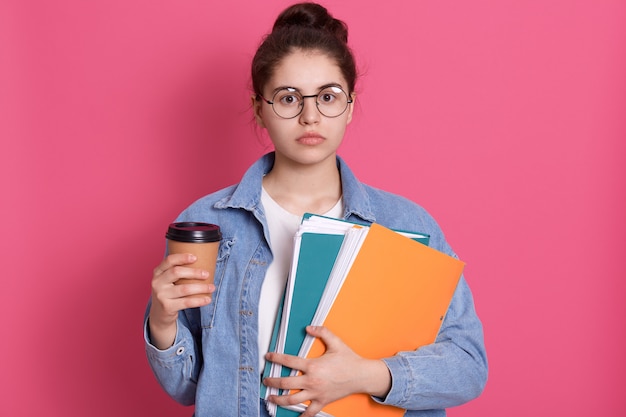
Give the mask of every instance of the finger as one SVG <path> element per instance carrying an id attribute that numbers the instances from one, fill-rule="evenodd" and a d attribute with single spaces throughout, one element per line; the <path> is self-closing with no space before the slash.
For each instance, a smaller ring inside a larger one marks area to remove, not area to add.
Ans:
<path id="1" fill-rule="evenodd" d="M 210 278 L 208 271 L 201 269 L 196 268 L 192 268 L 185 266 L 173 266 L 169 271 L 171 275 L 174 279 L 174 281 L 183 280 L 179 284 L 187 283 L 189 282 L 184 280 L 194 280 L 191 282 L 195 282 L 198 280 L 204 281 Z"/>
<path id="2" fill-rule="evenodd" d="M 160 275 L 175 266 L 180 265 L 186 265 L 195 262 L 197 259 L 195 255 L 191 254 L 170 254 L 162 260 L 162 261 L 154 270 L 154 276 Z"/>
<path id="3" fill-rule="evenodd" d="M 280 395 L 271 395 L 268 399 L 269 401 L 274 403 L 280 406 L 285 406 L 294 405 L 307 402 L 311 399 L 309 395 L 306 391 L 298 391 L 292 394 Z"/>
<path id="4" fill-rule="evenodd" d="M 216 289 L 215 285 L 211 283 L 195 282 L 185 282 L 188 280 L 182 279 L 177 285 L 173 286 L 170 294 L 171 298 L 181 298 L 190 296 L 201 295 L 208 295 L 213 293 Z"/>
<path id="5" fill-rule="evenodd" d="M 187 283 L 191 283 L 200 280 L 204 285 L 209 283 L 204 281 L 210 278 L 209 272 L 204 270 L 177 265 L 168 269 L 160 275 L 154 275 L 152 283 L 153 290 L 158 291 L 160 288 L 172 286 L 176 283 L 182 284 Z M 195 280 L 190 282 L 184 280 Z"/>
<path id="6" fill-rule="evenodd" d="M 343 343 L 339 337 L 334 334 L 331 330 L 326 327 L 322 326 L 307 326 L 306 330 L 308 334 L 314 337 L 321 339 L 325 346 L 327 351 L 334 350 L 340 347 Z"/>
<path id="7" fill-rule="evenodd" d="M 153 293 L 152 297 L 154 306 L 159 305 L 163 311 L 170 315 L 187 308 L 194 308 L 208 305 L 212 299 L 211 295 L 215 290 L 215 285 L 205 282 L 176 285 L 173 282 L 165 283 L 158 281 L 153 281 Z"/>
<path id="8" fill-rule="evenodd" d="M 318 412 L 322 411 L 323 406 L 324 405 L 320 403 L 315 401 L 312 401 L 307 408 L 300 416 L 301 417 L 312 417 L 316 416 Z"/>
<path id="9" fill-rule="evenodd" d="M 209 304 L 213 300 L 209 295 L 201 294 L 191 296 L 174 299 L 170 301 L 171 307 L 174 311 L 180 311 L 185 309 L 196 308 L 204 306 Z"/>
<path id="10" fill-rule="evenodd" d="M 301 376 L 292 376 L 290 377 L 272 377 L 264 378 L 263 382 L 267 387 L 277 388 L 285 390 L 300 389 L 304 388 L 302 384 Z"/>
<path id="11" fill-rule="evenodd" d="M 298 370 L 305 371 L 307 360 L 303 358 L 296 356 L 272 352 L 268 352 L 265 356 L 266 360 L 285 366 L 289 368 Z"/>
<path id="12" fill-rule="evenodd" d="M 185 285 L 174 285 L 159 292 L 154 294 L 153 300 L 153 304 L 156 305 L 156 301 L 161 306 L 163 311 L 170 315 L 184 309 L 200 307 L 207 305 L 212 301 L 211 293 L 215 290 L 214 286 L 202 284 L 187 284 Z"/>

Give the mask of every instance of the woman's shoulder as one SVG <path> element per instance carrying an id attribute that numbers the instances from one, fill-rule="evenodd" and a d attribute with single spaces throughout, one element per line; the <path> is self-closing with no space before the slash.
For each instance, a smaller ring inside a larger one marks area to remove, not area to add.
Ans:
<path id="1" fill-rule="evenodd" d="M 401 195 L 381 189 L 360 181 L 352 171 L 344 159 L 338 157 L 344 191 L 344 197 L 348 199 L 348 203 L 349 209 L 357 213 L 365 214 L 365 220 L 371 220 L 389 227 L 384 223 L 402 224 L 414 222 L 417 218 L 421 222 L 435 222 L 431 215 L 419 204 Z"/>
<path id="2" fill-rule="evenodd" d="M 218 209 L 217 211 L 216 205 L 230 198 L 238 185 L 231 185 L 206 195 L 194 201 L 183 210 L 178 217 L 176 221 L 215 221 L 209 219 L 217 216 Z"/>
<path id="3" fill-rule="evenodd" d="M 178 221 L 188 221 L 221 222 L 225 225 L 240 222 L 248 211 L 253 211 L 260 203 L 262 178 L 270 169 L 273 163 L 273 154 L 270 153 L 262 156 L 248 168 L 239 182 L 225 187 L 198 199 L 188 206 L 180 215 Z"/>
<path id="4" fill-rule="evenodd" d="M 422 233 L 426 234 L 430 236 L 430 246 L 450 253 L 450 249 L 445 239 L 443 232 L 435 218 L 423 206 L 412 200 L 404 196 L 388 191 L 365 184 L 362 185 L 369 198 L 371 209 L 375 217 L 375 222 L 391 229 Z"/>
<path id="5" fill-rule="evenodd" d="M 386 190 L 362 183 L 363 188 L 366 192 L 370 201 L 370 204 L 377 218 L 388 215 L 395 217 L 406 213 L 411 217 L 417 216 L 432 219 L 432 217 L 424 207 L 416 202 L 402 195 L 391 192 Z"/>

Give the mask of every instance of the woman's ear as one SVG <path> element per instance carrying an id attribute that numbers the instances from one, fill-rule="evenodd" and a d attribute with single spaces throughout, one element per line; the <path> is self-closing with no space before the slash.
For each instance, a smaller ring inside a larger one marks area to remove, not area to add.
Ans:
<path id="1" fill-rule="evenodd" d="M 252 105 L 256 122 L 261 128 L 265 128 L 262 115 L 262 104 L 261 100 L 257 99 L 257 95 L 252 95 L 251 98 Z"/>
<path id="2" fill-rule="evenodd" d="M 352 103 L 350 103 L 348 108 L 347 123 L 348 124 L 351 122 L 353 114 L 354 106 L 354 104 L 356 100 L 356 95 L 354 92 L 350 94 L 350 97 L 352 101 Z"/>

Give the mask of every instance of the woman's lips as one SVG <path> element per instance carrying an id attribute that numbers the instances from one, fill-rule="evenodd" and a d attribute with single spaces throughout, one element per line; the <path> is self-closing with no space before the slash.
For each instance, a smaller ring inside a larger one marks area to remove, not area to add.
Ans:
<path id="1" fill-rule="evenodd" d="M 309 132 L 304 134 L 297 139 L 298 142 L 305 145 L 316 145 L 323 142 L 325 139 L 323 136 L 317 133 L 313 132 Z"/>

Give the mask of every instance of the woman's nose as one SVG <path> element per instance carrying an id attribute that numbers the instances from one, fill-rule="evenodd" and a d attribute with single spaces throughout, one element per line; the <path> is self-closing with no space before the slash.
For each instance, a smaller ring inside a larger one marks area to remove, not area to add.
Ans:
<path id="1" fill-rule="evenodd" d="M 301 123 L 307 124 L 316 123 L 320 121 L 321 115 L 317 107 L 317 96 L 308 96 L 303 98 L 302 103 L 303 107 L 302 111 L 300 115 L 300 119 Z"/>

